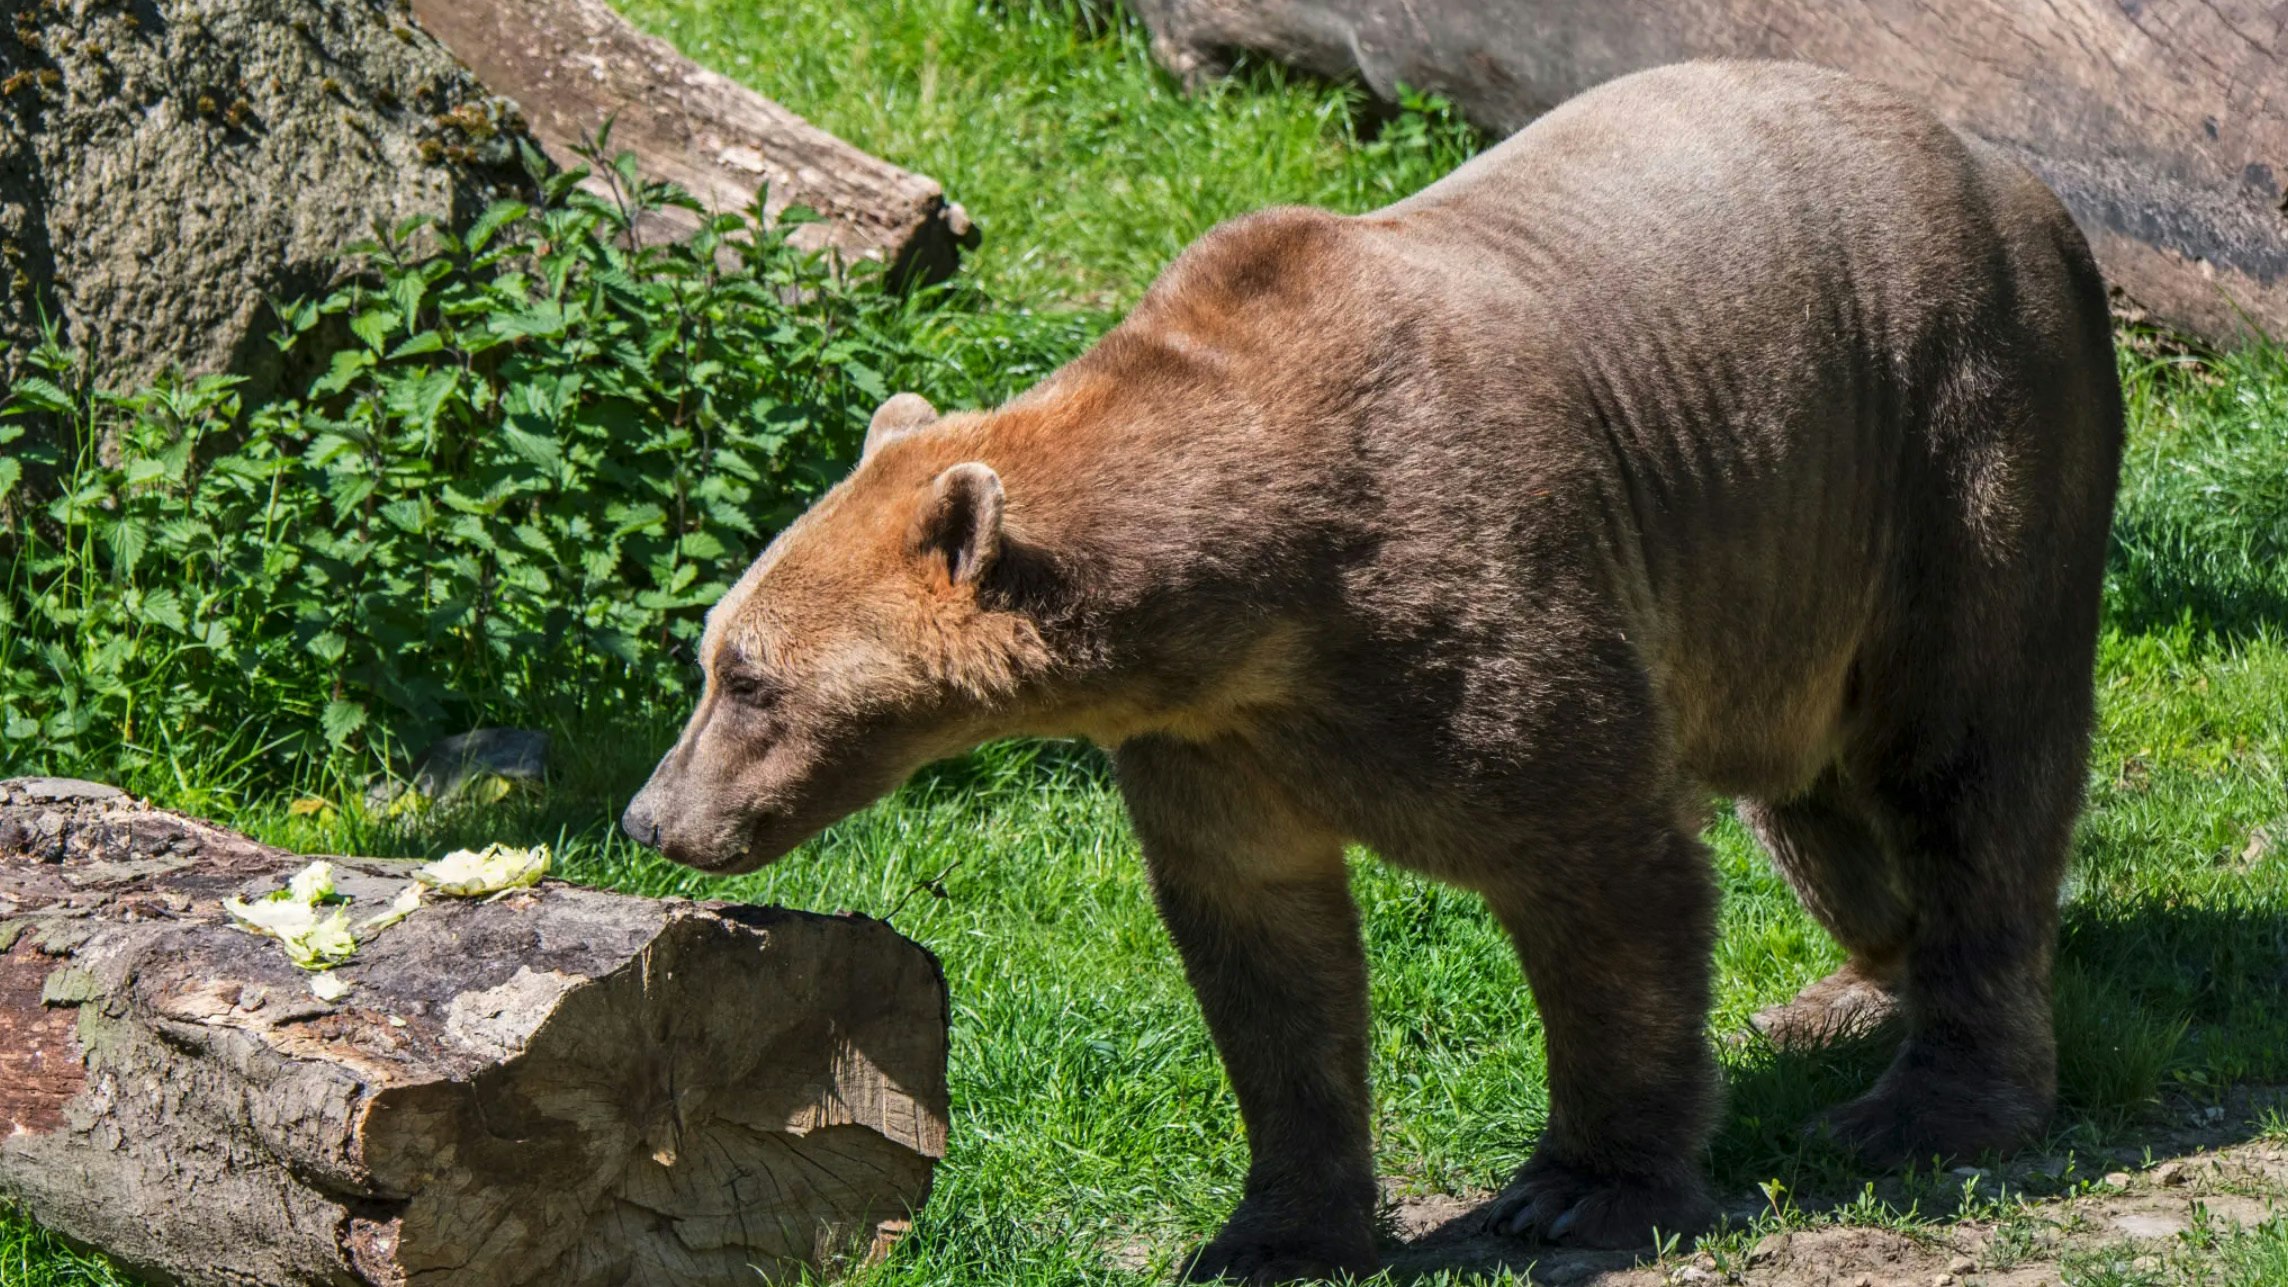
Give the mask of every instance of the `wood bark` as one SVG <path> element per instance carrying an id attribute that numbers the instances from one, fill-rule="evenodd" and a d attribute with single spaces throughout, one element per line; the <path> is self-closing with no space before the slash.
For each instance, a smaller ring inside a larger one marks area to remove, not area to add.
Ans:
<path id="1" fill-rule="evenodd" d="M 1160 60 L 1188 80 L 1220 72 L 1236 51 L 1259 51 L 1327 76 L 1360 79 L 1386 99 L 1401 85 L 1449 96 L 1471 120 L 1499 134 L 1515 130 L 1559 101 L 1618 75 L 1667 62 L 1706 57 L 1794 58 L 1834 66 L 1895 87 L 1965 130 L 2006 148 L 2059 193 L 2080 223 L 2113 285 L 2158 317 L 2221 341 L 2243 337 L 2254 327 L 2288 338 L 2288 2 L 2252 0 L 2152 3 L 2147 0 L 1873 0 L 1842 6 L 1818 0 L 1167 0 L 1129 0 L 1150 27 Z"/>
<path id="2" fill-rule="evenodd" d="M 319 1001 L 276 942 L 228 925 L 221 899 L 273 889 L 308 859 L 90 784 L 22 778 L 0 783 L 0 1190 L 50 1227 L 158 1278 L 192 1284 L 723 1285 L 792 1278 L 880 1251 L 925 1198 L 946 1134 L 946 991 L 934 957 L 877 921 L 766 908 L 621 896 L 553 882 L 490 902 L 436 899 L 369 941 L 338 974 L 354 987 L 338 1004 Z M 384 906 L 408 879 L 410 864 L 335 858 L 339 886 L 362 907 Z"/>
<path id="3" fill-rule="evenodd" d="M 713 213 L 745 210 L 764 186 L 773 218 L 790 205 L 807 206 L 823 218 L 794 232 L 798 246 L 884 262 L 895 282 L 940 279 L 954 271 L 960 249 L 976 241 L 963 209 L 946 201 L 938 183 L 866 154 L 744 86 L 694 64 L 664 41 L 638 32 L 603 0 L 410 0 L 415 18 L 490 89 L 517 101 L 533 134 L 555 163 L 568 167 L 584 164 L 574 150 L 610 120 L 612 150 L 631 149 L 645 179 L 678 183 Z M 684 236 L 697 227 L 698 215 L 674 208 L 656 213 L 638 232 L 654 238 Z M 592 175 L 588 187 L 608 194 L 608 181 Z"/>

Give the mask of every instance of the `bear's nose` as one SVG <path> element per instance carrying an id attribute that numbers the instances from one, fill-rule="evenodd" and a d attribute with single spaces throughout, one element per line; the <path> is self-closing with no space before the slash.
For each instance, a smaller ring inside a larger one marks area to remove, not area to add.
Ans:
<path id="1" fill-rule="evenodd" d="M 626 809 L 620 821 L 623 832 L 639 844 L 652 849 L 659 849 L 659 829 L 655 816 L 640 794 Z"/>

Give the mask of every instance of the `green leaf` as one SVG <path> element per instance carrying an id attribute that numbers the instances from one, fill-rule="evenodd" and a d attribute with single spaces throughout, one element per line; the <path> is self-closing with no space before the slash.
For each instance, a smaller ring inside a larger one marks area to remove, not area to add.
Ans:
<path id="1" fill-rule="evenodd" d="M 415 426 L 426 430 L 433 427 L 446 404 L 459 387 L 461 372 L 455 367 L 442 367 L 423 372 L 419 376 L 394 382 L 389 389 L 387 401 L 391 409 Z"/>
<path id="2" fill-rule="evenodd" d="M 188 625 L 182 610 L 180 600 L 174 590 L 161 586 L 142 594 L 138 615 L 145 622 L 164 626 L 180 634 L 188 634 Z"/>
<path id="3" fill-rule="evenodd" d="M 132 518 L 124 518 L 113 524 L 107 536 L 116 566 L 121 574 L 130 574 L 140 561 L 149 544 L 150 527 L 146 522 Z"/>
<path id="4" fill-rule="evenodd" d="M 368 717 L 367 709 L 363 704 L 344 700 L 332 700 L 327 703 L 320 715 L 320 726 L 328 742 L 335 747 L 340 747 L 356 732 L 367 725 Z"/>
<path id="5" fill-rule="evenodd" d="M 412 336 L 390 351 L 387 356 L 390 361 L 442 351 L 447 347 L 443 334 L 434 330 L 426 330 Z"/>
<path id="6" fill-rule="evenodd" d="M 505 338 L 554 338 L 562 335 L 565 329 L 565 317 L 560 307 L 553 302 L 543 301 L 528 309 L 500 315 L 491 319 L 491 330 Z"/>
<path id="7" fill-rule="evenodd" d="M 11 414 L 23 408 L 60 414 L 70 414 L 76 409 L 71 397 L 61 388 L 49 380 L 36 376 L 21 376 L 14 382 L 6 406 Z"/>
<path id="8" fill-rule="evenodd" d="M 554 471 L 562 465 L 562 452 L 554 437 L 525 431 L 511 426 L 503 426 L 502 438 L 517 456 L 544 470 Z"/>
<path id="9" fill-rule="evenodd" d="M 501 200 L 491 204 L 472 225 L 463 238 L 469 252 L 474 253 L 482 250 L 500 228 L 525 217 L 529 212 L 529 207 L 522 203 L 510 200 Z"/>
<path id="10" fill-rule="evenodd" d="M 376 309 L 361 313 L 350 324 L 351 331 L 372 350 L 377 353 L 383 349 L 390 335 L 399 325 L 401 318 L 385 310 Z"/>
<path id="11" fill-rule="evenodd" d="M 328 372 L 312 383 L 310 393 L 315 398 L 329 398 L 345 391 L 374 364 L 374 355 L 369 351 L 353 349 L 342 349 L 333 356 Z"/>

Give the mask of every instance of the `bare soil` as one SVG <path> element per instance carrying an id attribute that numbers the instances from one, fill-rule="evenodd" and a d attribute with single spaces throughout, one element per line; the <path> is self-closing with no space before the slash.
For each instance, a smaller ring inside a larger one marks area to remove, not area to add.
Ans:
<path id="1" fill-rule="evenodd" d="M 2216 1232 L 2250 1226 L 2288 1209 L 2288 1141 L 2262 1137 L 2263 1110 L 2288 1101 L 2280 1090 L 2239 1090 L 2222 1105 L 2173 1105 L 2151 1143 L 2072 1159 L 2083 1180 L 2061 1185 L 2066 1158 L 2029 1155 L 1993 1171 L 1958 1170 L 1964 1181 L 1976 1174 L 1985 1193 L 2063 1192 L 2048 1198 L 2020 1197 L 1997 1218 L 1988 1204 L 1976 1218 L 1877 1225 L 1822 1220 L 1817 1212 L 1738 1251 L 1709 1250 L 1660 1258 L 1648 1253 L 1579 1251 L 1530 1245 L 1477 1231 L 1474 1211 L 1490 1194 L 1393 1194 L 1386 1216 L 1401 1245 L 1385 1253 L 1394 1280 L 1407 1283 L 1442 1273 L 1516 1273 L 1521 1279 L 1570 1287 L 1631 1287 L 1731 1283 L 1789 1287 L 2057 1287 L 2068 1259 L 2115 1249 L 2137 1269 L 2154 1269 L 2189 1245 L 2179 1236 L 2200 1227 Z M 1735 1227 L 1751 1227 L 1765 1209 L 1759 1195 L 1741 1195 L 1729 1216 Z M 1895 1179 L 1876 1183 L 1877 1194 L 1904 1210 Z"/>

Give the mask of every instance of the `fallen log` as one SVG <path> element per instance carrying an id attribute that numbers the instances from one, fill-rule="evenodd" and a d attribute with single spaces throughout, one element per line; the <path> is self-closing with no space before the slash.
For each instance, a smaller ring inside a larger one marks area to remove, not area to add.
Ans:
<path id="1" fill-rule="evenodd" d="M 1513 131 L 1561 100 L 1618 75 L 1667 62 L 1706 57 L 1796 58 L 1833 66 L 1894 86 L 1966 130 L 2008 149 L 2060 194 L 2087 234 L 2110 281 L 2153 315 L 2221 341 L 2245 337 L 2251 325 L 2288 338 L 2288 40 L 2279 6 L 2245 3 L 2151 4 L 2130 0 L 1876 0 L 1848 7 L 1798 0 L 1518 0 L 1496 5 L 1465 0 L 1129 0 L 1152 31 L 1156 56 L 1187 81 L 1221 72 L 1239 50 L 1262 53 L 1329 77 L 1359 79 L 1386 100 L 1402 85 L 1447 96 L 1474 122 L 1498 134 Z"/>
<path id="2" fill-rule="evenodd" d="M 946 992 L 933 956 L 870 918 L 609 894 L 551 881 L 491 902 L 436 899 L 373 938 L 336 974 L 353 986 L 336 1004 L 321 1002 L 276 942 L 228 925 L 220 900 L 275 889 L 307 859 L 89 783 L 24 778 L 0 783 L 0 1192 L 56 1231 L 163 1279 L 191 1284 L 711 1285 L 780 1280 L 879 1252 L 925 1198 L 946 1133 Z M 385 905 L 406 883 L 410 864 L 335 858 L 339 887 L 362 907 Z"/>
<path id="3" fill-rule="evenodd" d="M 568 168 L 582 163 L 574 150 L 610 120 L 612 148 L 632 151 L 646 180 L 675 182 L 715 213 L 744 210 L 767 184 L 767 210 L 774 218 L 789 205 L 805 205 L 824 218 L 794 231 L 796 245 L 886 263 L 894 282 L 943 279 L 956 268 L 959 250 L 976 240 L 962 207 L 947 202 L 938 183 L 860 151 L 758 93 L 689 61 L 665 41 L 640 33 L 603 0 L 410 0 L 415 18 L 492 91 L 517 100 L 529 128 L 553 161 Z M 647 217 L 638 234 L 659 239 L 686 235 L 697 227 L 697 215 L 672 208 Z M 608 194 L 608 181 L 598 174 L 587 186 Z"/>

